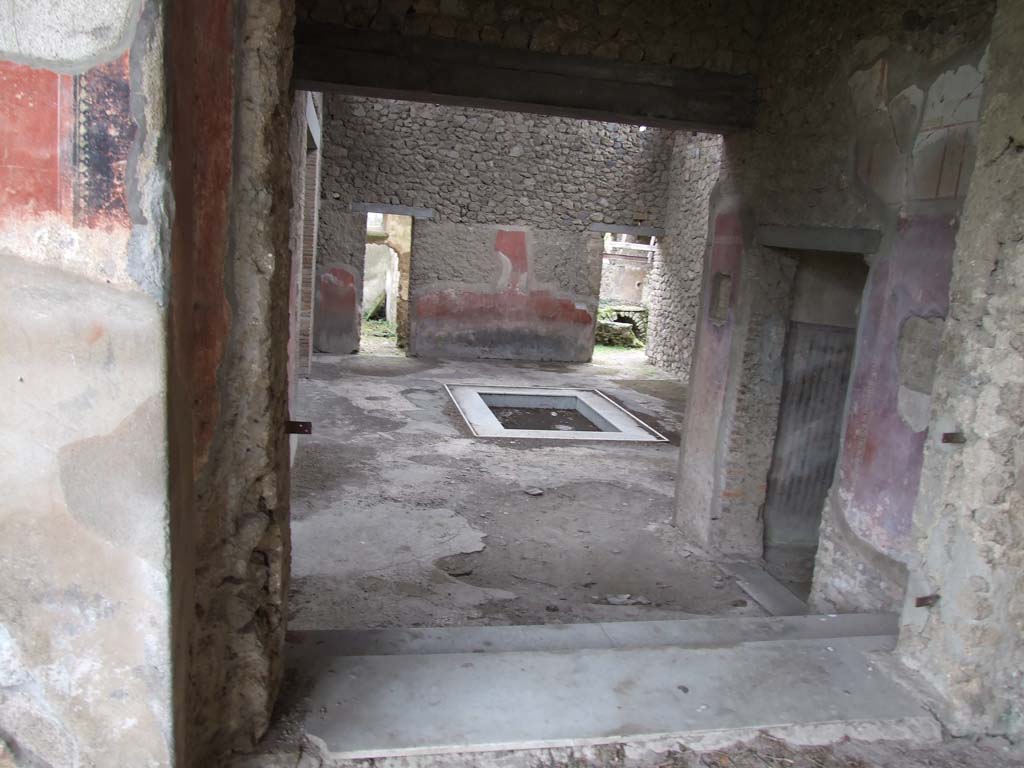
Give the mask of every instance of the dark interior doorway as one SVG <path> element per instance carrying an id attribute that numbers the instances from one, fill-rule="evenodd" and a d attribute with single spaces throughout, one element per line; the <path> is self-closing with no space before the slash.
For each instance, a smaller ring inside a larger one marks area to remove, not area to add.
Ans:
<path id="1" fill-rule="evenodd" d="M 765 535 L 765 558 L 775 575 L 802 599 L 808 598 L 825 498 L 833 479 L 839 449 L 847 391 L 855 346 L 859 309 L 868 270 L 860 255 L 809 252 L 800 254 L 794 285 L 793 301 L 785 349 L 782 400 L 764 511 Z"/>

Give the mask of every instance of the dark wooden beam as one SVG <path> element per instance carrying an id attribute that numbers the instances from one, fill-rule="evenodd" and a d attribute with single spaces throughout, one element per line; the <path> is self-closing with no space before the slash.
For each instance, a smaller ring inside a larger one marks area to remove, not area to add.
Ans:
<path id="1" fill-rule="evenodd" d="M 653 65 L 633 64 L 588 58 L 564 56 L 425 37 L 408 37 L 352 30 L 329 24 L 300 22 L 297 27 L 293 78 L 297 88 L 466 106 L 475 106 L 662 127 L 724 132 L 750 126 L 754 119 L 756 83 L 753 77 Z"/>
<path id="2" fill-rule="evenodd" d="M 758 240 L 761 245 L 794 250 L 805 250 L 863 254 L 871 254 L 877 251 L 881 242 L 881 232 L 877 230 L 857 228 L 779 226 L 772 225 L 760 225 L 757 229 Z"/>

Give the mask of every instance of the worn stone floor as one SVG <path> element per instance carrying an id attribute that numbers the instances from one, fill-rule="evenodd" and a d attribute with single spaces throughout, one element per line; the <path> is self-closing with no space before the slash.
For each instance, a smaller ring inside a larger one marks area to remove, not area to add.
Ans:
<path id="1" fill-rule="evenodd" d="M 300 738 L 284 746 L 272 743 L 275 738 L 287 742 L 277 732 L 266 739 L 257 753 L 238 756 L 228 762 L 228 768 L 526 768 L 720 768 L 1021 768 L 1024 764 L 1024 746 L 1011 744 L 1002 738 L 948 739 L 940 744 L 924 746 L 900 742 L 845 741 L 837 744 L 820 746 L 794 745 L 763 734 L 750 743 L 739 743 L 725 748 L 699 751 L 684 748 L 661 755 L 638 755 L 626 745 L 562 750 L 540 750 L 528 755 L 506 752 L 454 756 L 387 759 L 334 760 L 322 753 L 320 745 Z"/>
<path id="2" fill-rule="evenodd" d="M 292 477 L 292 588 L 289 627 L 295 629 L 368 628 L 424 626 L 526 624 L 682 618 L 692 615 L 764 615 L 764 611 L 671 524 L 679 432 L 686 402 L 685 387 L 645 362 L 642 351 L 600 350 L 593 364 L 574 365 L 479 361 L 442 362 L 390 356 L 317 357 L 311 378 L 302 382 L 296 418 L 313 420 L 314 435 L 301 438 Z M 490 439 L 472 438 L 442 386 L 447 383 L 598 388 L 671 438 L 672 444 Z"/>
<path id="3" fill-rule="evenodd" d="M 397 346 L 397 339 L 393 336 L 384 336 L 367 332 L 367 328 L 364 325 L 364 331 L 360 339 L 360 355 L 369 356 L 389 356 L 387 357 L 405 356 L 405 352 Z"/>
<path id="4" fill-rule="evenodd" d="M 705 554 L 670 526 L 677 444 L 550 442 L 473 438 L 443 391 L 444 383 L 597 387 L 673 439 L 677 437 L 686 405 L 685 388 L 644 362 L 642 352 L 600 350 L 590 365 L 440 362 L 367 354 L 317 358 L 312 379 L 302 382 L 299 417 L 314 421 L 314 435 L 302 438 L 293 473 L 291 629 L 314 629 L 555 623 L 680 618 L 697 615 L 764 615 L 764 611 Z M 907 743 L 847 741 L 820 747 L 797 746 L 763 735 L 751 743 L 654 753 L 633 744 L 481 754 L 345 760 L 329 757 L 322 742 L 305 733 L 293 693 L 284 695 L 273 726 L 254 753 L 228 761 L 232 768 L 330 767 L 341 768 L 514 767 L 543 765 L 552 768 L 762 768 L 952 768 L 962 766 L 1001 768 L 1024 765 L 1019 750 L 997 739 L 953 740 L 931 746 Z M 768 569 L 793 586 L 805 578 L 788 555 Z M 611 605 L 607 597 L 625 594 L 649 599 L 650 604 Z"/>

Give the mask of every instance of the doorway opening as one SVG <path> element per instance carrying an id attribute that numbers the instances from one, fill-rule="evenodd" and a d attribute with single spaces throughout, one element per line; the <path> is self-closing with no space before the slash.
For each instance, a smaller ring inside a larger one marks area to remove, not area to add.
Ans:
<path id="1" fill-rule="evenodd" d="M 767 612 L 672 523 L 679 435 L 686 406 L 686 384 L 646 360 L 647 275 L 659 246 L 669 184 L 664 170 L 674 153 L 691 158 L 691 134 L 569 118 L 330 94 L 325 97 L 322 275 L 351 268 L 356 244 L 363 248 L 360 355 L 324 346 L 315 377 L 304 383 L 306 414 L 317 426 L 298 456 L 293 477 L 292 624 L 295 630 L 371 630 L 425 626 L 483 626 L 678 619 L 695 615 L 764 616 Z M 630 333 L 629 358 L 592 359 L 596 325 L 604 316 Z M 488 392 L 475 403 L 494 434 L 482 435 L 478 420 L 467 424 L 446 389 L 469 383 Z M 568 395 L 555 404 L 516 401 L 524 388 Z M 398 209 L 415 214 L 415 263 L 403 270 L 402 253 L 410 251 L 411 218 L 393 215 Z M 406 339 L 410 356 L 399 354 Z"/>
<path id="2" fill-rule="evenodd" d="M 648 669 L 635 712 L 654 712 L 653 700 L 689 707 L 689 682 L 668 682 L 666 670 L 700 666 L 676 645 L 744 645 L 748 636 L 791 666 L 800 658 L 774 642 L 828 639 L 852 658 L 891 641 L 888 619 L 874 616 L 854 622 L 814 616 L 760 562 L 735 563 L 675 525 L 680 440 L 689 394 L 682 377 L 651 365 L 645 353 L 650 269 L 660 254 L 657 300 L 665 336 L 688 337 L 661 347 L 684 362 L 701 312 L 730 319 L 730 281 L 715 282 L 721 300 L 703 308 L 701 280 L 707 254 L 741 252 L 732 234 L 706 248 L 712 182 L 690 186 L 688 178 L 715 179 L 721 154 L 706 136 L 569 119 L 334 94 L 326 96 L 324 198 L 331 227 L 321 254 L 322 274 L 343 273 L 354 250 L 389 243 L 386 217 L 351 198 L 388 200 L 390 209 L 417 210 L 415 271 L 410 270 L 406 332 L 410 354 L 351 354 L 325 346 L 314 376 L 302 384 L 307 415 L 317 427 L 303 443 L 292 477 L 290 658 L 304 698 L 306 729 L 347 757 L 442 752 L 449 748 L 438 718 L 471 725 L 473 704 L 508 688 L 505 650 L 544 668 L 535 678 L 547 691 L 571 689 L 567 670 L 587 668 L 610 647 Z M 813 254 L 797 278 L 793 339 L 809 328 L 856 325 L 855 318 L 816 317 L 804 304 L 822 303 Z M 369 264 L 358 283 L 366 296 L 364 326 L 389 315 L 387 269 L 400 249 L 382 250 L 383 289 L 372 287 L 375 271 Z M 476 749 L 545 734 L 540 725 L 518 730 L 518 712 L 457 743 Z M 630 334 L 629 359 L 602 360 L 594 329 L 603 322 Z M 773 521 L 769 552 L 803 557 L 806 547 Z M 617 732 L 588 720 L 548 730 L 602 740 Z M 431 697 L 395 721 L 391 690 Z M 616 702 L 620 678 L 597 673 L 595 701 Z M 635 432 L 602 415 L 580 392 L 606 398 Z M 647 173 L 614 175 L 646 164 L 676 169 L 676 184 Z M 698 222 L 662 222 L 666 210 L 697 212 Z M 522 389 L 543 390 L 558 401 L 524 398 Z M 398 350 L 401 304 L 394 301 L 395 346 Z M 474 391 L 476 403 L 450 395 L 464 386 Z M 791 715 L 802 722 L 819 716 L 813 707 Z M 651 178 L 667 181 L 644 198 Z M 613 221 L 652 222 L 649 226 L 616 226 Z M 572 658 L 551 660 L 548 651 L 568 652 Z M 344 148 L 331 147 L 332 135 L 345 138 Z M 825 666 L 819 689 L 833 683 Z M 600 147 L 614 148 L 613 163 Z"/>
<path id="3" fill-rule="evenodd" d="M 605 232 L 602 239 L 601 276 L 597 322 L 595 326 L 595 360 L 615 363 L 637 358 L 644 359 L 650 318 L 649 276 L 658 250 L 657 236 L 643 233 L 644 228 L 621 228 L 627 231 Z"/>
<path id="4" fill-rule="evenodd" d="M 797 252 L 798 258 L 784 352 L 782 398 L 764 509 L 764 558 L 770 572 L 804 601 L 810 592 L 823 509 L 835 473 L 855 346 L 861 301 L 869 270 L 860 254 Z"/>
<path id="5" fill-rule="evenodd" d="M 359 352 L 377 356 L 401 356 L 408 345 L 409 331 L 409 314 L 408 310 L 412 244 L 412 216 L 371 211 L 366 214 L 366 240 L 362 280 L 362 301 Z"/>

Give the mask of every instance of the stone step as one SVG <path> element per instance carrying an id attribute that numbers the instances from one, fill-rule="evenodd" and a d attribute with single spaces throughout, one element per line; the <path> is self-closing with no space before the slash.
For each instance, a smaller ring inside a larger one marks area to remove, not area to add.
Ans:
<path id="1" fill-rule="evenodd" d="M 725 647 L 741 644 L 789 639 L 823 639 L 841 637 L 896 635 L 899 622 L 895 614 L 844 614 L 840 615 L 725 618 L 523 626 L 461 627 L 369 630 L 303 630 L 288 632 L 289 657 L 296 660 L 309 656 L 342 656 L 544 651 L 656 647 L 669 645 L 688 648 Z"/>
<path id="2" fill-rule="evenodd" d="M 807 743 L 828 743 L 847 737 L 925 742 L 941 740 L 939 725 L 913 693 L 894 678 L 888 659 L 896 640 L 892 634 L 809 638 L 777 637 L 750 641 L 750 627 L 739 630 L 720 624 L 707 644 L 546 650 L 350 655 L 309 654 L 292 660 L 304 729 L 335 759 L 389 758 L 624 744 L 635 750 L 738 741 L 762 732 Z M 811 623 L 786 630 L 811 632 Z"/>

